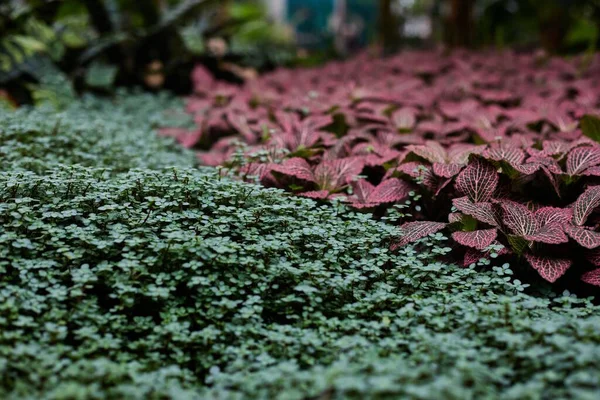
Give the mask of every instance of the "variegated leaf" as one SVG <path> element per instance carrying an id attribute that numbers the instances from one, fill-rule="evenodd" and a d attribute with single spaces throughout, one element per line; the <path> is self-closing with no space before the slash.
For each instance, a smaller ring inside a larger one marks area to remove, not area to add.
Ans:
<path id="1" fill-rule="evenodd" d="M 446 163 L 446 151 L 438 142 L 434 141 L 427 141 L 425 145 L 413 145 L 407 146 L 407 150 L 408 150 L 428 161 L 431 163 Z"/>
<path id="2" fill-rule="evenodd" d="M 536 210 L 534 214 L 541 227 L 548 224 L 566 224 L 571 220 L 572 216 L 572 209 L 567 208 L 547 207 L 543 207 L 537 210 Z"/>
<path id="3" fill-rule="evenodd" d="M 323 200 L 328 198 L 330 194 L 329 191 L 325 190 L 321 190 L 319 191 L 311 191 L 307 192 L 299 193 L 300 196 L 306 197 L 314 199 L 318 199 Z"/>
<path id="4" fill-rule="evenodd" d="M 411 190 L 411 186 L 406 182 L 396 178 L 391 178 L 380 183 L 371 193 L 368 198 L 369 202 L 378 204 L 396 202 L 405 199 L 409 194 Z"/>
<path id="5" fill-rule="evenodd" d="M 458 191 L 468 196 L 471 201 L 476 202 L 486 202 L 490 200 L 498 184 L 499 178 L 497 172 L 493 166 L 479 158 L 474 158 L 469 164 L 458 176 L 455 184 Z"/>
<path id="6" fill-rule="evenodd" d="M 484 249 L 494 242 L 497 236 L 497 229 L 487 229 L 485 230 L 479 230 L 467 232 L 463 231 L 459 231 L 452 233 L 452 238 L 458 243 L 462 245 L 480 250 Z"/>
<path id="7" fill-rule="evenodd" d="M 600 233 L 591 230 L 581 226 L 577 226 L 570 224 L 566 224 L 564 229 L 569 236 L 582 246 L 588 249 L 592 249 L 596 248 L 600 246 Z"/>
<path id="8" fill-rule="evenodd" d="M 370 183 L 365 179 L 360 179 L 352 184 L 353 192 L 357 199 L 361 203 L 367 203 L 370 195 L 374 191 L 375 186 Z"/>
<path id="9" fill-rule="evenodd" d="M 411 222 L 403 224 L 400 228 L 402 233 L 402 235 L 398 242 L 392 246 L 392 250 L 405 245 L 416 241 L 431 234 L 436 233 L 445 228 L 447 224 L 438 222 L 420 221 L 415 222 Z"/>
<path id="10" fill-rule="evenodd" d="M 500 161 L 505 161 L 512 165 L 518 165 L 522 164 L 525 158 L 525 154 L 524 151 L 517 147 L 513 146 L 505 145 L 494 147 L 488 149 L 483 152 L 484 157 L 491 160 Z"/>
<path id="11" fill-rule="evenodd" d="M 474 203 L 465 196 L 460 198 L 456 198 L 452 200 L 453 204 L 457 209 L 463 213 L 471 216 L 480 221 L 493 226 L 498 226 L 492 204 L 487 202 Z"/>
<path id="12" fill-rule="evenodd" d="M 567 259 L 561 259 L 539 256 L 531 254 L 525 254 L 525 257 L 531 266 L 547 281 L 553 283 L 567 271 L 571 265 L 571 261 Z"/>
<path id="13" fill-rule="evenodd" d="M 433 170 L 434 174 L 440 177 L 448 178 L 452 178 L 460 172 L 464 165 L 457 164 L 453 164 L 433 163 Z"/>
<path id="14" fill-rule="evenodd" d="M 281 164 L 277 165 L 273 167 L 273 171 L 275 171 L 288 176 L 292 176 L 309 182 L 317 182 L 311 168 L 307 161 L 301 158 L 295 157 L 286 160 Z"/>
<path id="15" fill-rule="evenodd" d="M 523 205 L 509 200 L 503 200 L 500 204 L 503 211 L 503 222 L 515 235 L 523 237 L 536 234 L 539 226 L 533 212 Z"/>
<path id="16" fill-rule="evenodd" d="M 585 190 L 583 194 L 577 199 L 574 205 L 573 212 L 573 223 L 576 225 L 583 225 L 586 221 L 589 216 L 596 208 L 600 206 L 600 186 L 592 186 Z"/>
<path id="17" fill-rule="evenodd" d="M 530 241 L 549 244 L 556 244 L 567 243 L 568 239 L 564 232 L 563 227 L 559 224 L 555 223 L 543 226 L 534 233 L 530 235 L 525 235 L 524 238 Z"/>
<path id="18" fill-rule="evenodd" d="M 568 175 L 576 175 L 591 167 L 600 165 L 600 148 L 595 146 L 593 147 L 588 146 L 584 147 L 579 147 L 570 151 L 567 157 L 566 169 Z"/>
<path id="19" fill-rule="evenodd" d="M 588 272 L 582 275 L 581 280 L 589 284 L 596 286 L 600 286 L 600 268 Z"/>

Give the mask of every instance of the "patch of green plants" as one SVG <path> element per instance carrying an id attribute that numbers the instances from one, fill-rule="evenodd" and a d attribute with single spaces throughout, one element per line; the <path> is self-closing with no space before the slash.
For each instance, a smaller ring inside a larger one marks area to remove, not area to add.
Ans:
<path id="1" fill-rule="evenodd" d="M 176 104 L 168 97 L 120 96 L 110 101 L 87 98 L 55 114 L 50 108 L 3 112 L 0 116 L 0 336 L 0 399 L 189 399 L 304 398 L 517 399 L 562 398 L 596 399 L 600 391 L 600 310 L 588 301 L 567 294 L 536 296 L 514 278 L 509 266 L 482 260 L 465 269 L 442 261 L 450 251 L 448 239 L 438 232 L 392 252 L 388 249 L 399 228 L 336 202 L 326 204 L 222 177 L 218 170 L 194 168 L 195 158 L 152 132 L 152 128 L 170 118 L 185 126 L 181 116 L 160 112 Z M 410 207 L 406 204 L 388 218 L 400 218 Z"/>

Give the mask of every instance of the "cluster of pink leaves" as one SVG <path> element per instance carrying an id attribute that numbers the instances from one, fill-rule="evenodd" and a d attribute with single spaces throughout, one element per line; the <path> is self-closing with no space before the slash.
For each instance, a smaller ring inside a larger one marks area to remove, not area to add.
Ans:
<path id="1" fill-rule="evenodd" d="M 483 257 L 492 245 L 503 244 L 505 252 L 523 256 L 547 281 L 554 282 L 571 267 L 570 251 L 584 249 L 591 264 L 600 266 L 600 222 L 595 213 L 600 205 L 600 145 L 582 134 L 579 121 L 585 114 L 600 114 L 600 56 L 583 71 L 576 61 L 514 53 L 412 52 L 385 59 L 374 59 L 365 54 L 348 61 L 333 62 L 319 68 L 298 70 L 280 69 L 240 86 L 217 81 L 202 67 L 196 67 L 193 76 L 195 92 L 186 105 L 197 125 L 196 130 L 164 129 L 163 134 L 175 137 L 184 146 L 197 149 L 202 164 L 228 166 L 242 142 L 247 163 L 239 167 L 239 176 L 257 176 L 263 184 L 292 190 L 300 195 L 319 199 L 340 198 L 357 208 L 383 207 L 406 200 L 412 190 L 422 194 L 424 209 L 405 225 L 397 247 L 446 228 L 451 230 L 454 241 L 466 249 L 463 262 L 467 265 Z M 600 269 L 585 273 L 582 280 L 600 286 Z"/>

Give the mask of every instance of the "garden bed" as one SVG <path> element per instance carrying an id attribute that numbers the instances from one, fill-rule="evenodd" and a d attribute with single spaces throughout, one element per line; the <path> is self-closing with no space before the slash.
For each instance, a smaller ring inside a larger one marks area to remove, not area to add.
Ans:
<path id="1" fill-rule="evenodd" d="M 194 399 L 207 398 L 394 398 L 437 399 L 494 398 L 597 398 L 600 388 L 600 313 L 589 301 L 564 294 L 525 292 L 525 285 L 514 279 L 509 266 L 487 261 L 466 268 L 440 260 L 452 250 L 441 232 L 391 251 L 389 246 L 399 235 L 394 213 L 382 222 L 337 202 L 324 204 L 275 189 L 234 181 L 208 168 L 196 168 L 194 155 L 153 134 L 153 129 L 175 115 L 168 111 L 180 105 L 165 97 L 122 95 L 111 101 L 86 98 L 59 113 L 49 109 L 21 109 L 0 114 L 0 348 L 0 397 L 9 399 L 152 398 Z"/>
<path id="2" fill-rule="evenodd" d="M 174 137 L 186 147 L 195 149 L 202 164 L 225 167 L 244 180 L 257 180 L 265 186 L 281 188 L 305 197 L 323 200 L 336 198 L 355 208 L 383 216 L 395 205 L 402 204 L 415 192 L 420 200 L 404 212 L 403 236 L 394 246 L 400 246 L 441 230 L 451 235 L 456 258 L 466 267 L 495 252 L 505 256 L 511 263 L 526 264 L 546 280 L 588 290 L 600 284 L 599 254 L 600 154 L 600 56 L 567 60 L 539 54 L 455 52 L 447 55 L 440 52 L 411 52 L 385 59 L 373 59 L 366 54 L 344 62 L 334 62 L 318 68 L 299 70 L 280 69 L 240 87 L 217 81 L 200 65 L 194 72 L 195 94 L 187 100 L 187 111 L 194 117 L 195 129 L 164 129 L 161 134 Z"/>

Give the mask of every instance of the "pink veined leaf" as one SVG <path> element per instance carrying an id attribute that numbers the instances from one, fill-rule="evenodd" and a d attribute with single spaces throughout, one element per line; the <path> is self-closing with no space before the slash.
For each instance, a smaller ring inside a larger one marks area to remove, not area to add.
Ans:
<path id="1" fill-rule="evenodd" d="M 463 267 L 467 267 L 478 262 L 480 260 L 484 258 L 486 258 L 487 254 L 486 253 L 476 249 L 472 248 L 468 248 L 466 252 L 465 253 L 463 261 Z"/>
<path id="2" fill-rule="evenodd" d="M 353 183 L 352 188 L 353 186 L 353 191 L 359 203 L 369 203 L 369 197 L 375 188 L 375 186 L 370 183 L 365 179 L 361 179 Z"/>
<path id="3" fill-rule="evenodd" d="M 483 156 L 489 159 L 497 161 L 505 161 L 512 165 L 518 165 L 522 164 L 525 158 L 525 153 L 519 148 L 513 146 L 505 145 L 493 147 L 488 149 L 483 152 Z"/>
<path id="4" fill-rule="evenodd" d="M 496 169 L 488 163 L 478 158 L 474 158 L 469 164 L 457 177 L 455 185 L 458 191 L 468 196 L 471 201 L 476 202 L 486 202 L 490 200 L 498 184 L 499 178 Z"/>
<path id="5" fill-rule="evenodd" d="M 364 167 L 363 161 L 356 157 L 350 157 L 352 158 L 347 158 L 332 160 L 326 160 L 317 165 L 314 171 L 314 182 L 317 183 L 318 187 L 323 190 L 335 191 L 340 189 L 351 182 L 361 172 Z"/>
<path id="6" fill-rule="evenodd" d="M 583 225 L 589 216 L 600 204 L 600 186 L 592 186 L 585 190 L 584 192 L 576 201 L 573 208 L 573 223 L 576 225 Z"/>
<path id="7" fill-rule="evenodd" d="M 267 163 L 250 163 L 245 165 L 240 169 L 240 173 L 245 176 L 249 177 L 253 176 L 258 177 L 261 182 L 269 175 L 272 169 L 275 164 Z"/>
<path id="8" fill-rule="evenodd" d="M 581 171 L 581 175 L 588 176 L 600 176 L 600 166 L 596 166 L 588 168 L 582 172 Z"/>
<path id="9" fill-rule="evenodd" d="M 319 191 L 312 191 L 299 193 L 300 196 L 306 197 L 314 199 L 322 200 L 326 199 L 330 196 L 330 192 L 326 190 L 321 190 Z"/>
<path id="10" fill-rule="evenodd" d="M 588 272 L 582 275 L 581 279 L 582 281 L 595 286 L 600 286 L 600 268 Z"/>
<path id="11" fill-rule="evenodd" d="M 433 163 L 433 173 L 438 176 L 446 178 L 451 178 L 457 175 L 461 171 L 464 166 L 459 164 L 451 164 Z"/>
<path id="12" fill-rule="evenodd" d="M 374 203 L 378 204 L 396 202 L 405 199 L 409 194 L 411 190 L 411 186 L 406 182 L 396 178 L 391 178 L 380 183 L 370 194 L 368 198 L 370 203 Z"/>
<path id="13" fill-rule="evenodd" d="M 534 214 L 541 226 L 552 224 L 566 224 L 571 220 L 572 216 L 572 210 L 567 208 L 547 207 L 543 207 L 537 210 L 536 210 Z"/>
<path id="14" fill-rule="evenodd" d="M 596 249 L 591 251 L 586 254 L 586 259 L 595 266 L 600 267 L 600 249 Z"/>
<path id="15" fill-rule="evenodd" d="M 462 245 L 480 250 L 484 249 L 491 245 L 495 240 L 497 236 L 497 229 L 484 229 L 486 230 L 464 231 L 459 231 L 452 233 L 452 238 L 458 243 Z"/>
<path id="16" fill-rule="evenodd" d="M 392 246 L 392 250 L 398 249 L 397 248 L 416 241 L 431 234 L 436 233 L 445 228 L 447 224 L 438 222 L 420 221 L 415 222 L 410 222 L 403 224 L 400 228 L 402 232 L 402 236 L 398 242 Z"/>
<path id="17" fill-rule="evenodd" d="M 579 147 L 570 151 L 567 157 L 566 169 L 568 175 L 576 175 L 591 167 L 596 166 L 600 164 L 600 147 L 593 147 L 587 146 L 585 147 Z"/>
<path id="18" fill-rule="evenodd" d="M 408 162 L 400 165 L 396 168 L 397 171 L 405 174 L 413 178 L 422 177 L 423 175 L 423 169 L 429 169 L 423 163 L 419 162 Z"/>
<path id="19" fill-rule="evenodd" d="M 275 171 L 288 176 L 292 176 L 309 182 L 316 182 L 315 177 L 311 168 L 307 161 L 301 158 L 295 157 L 286 160 L 281 164 L 273 166 L 273 171 Z"/>
<path id="20" fill-rule="evenodd" d="M 393 123 L 394 127 L 401 130 L 409 130 L 413 129 L 416 123 L 416 110 L 412 108 L 401 108 L 393 113 L 391 118 Z"/>
<path id="21" fill-rule="evenodd" d="M 547 281 L 553 283 L 567 271 L 571 265 L 571 260 L 546 257 L 539 256 L 531 254 L 525 254 L 525 257 L 531 266 Z"/>
<path id="22" fill-rule="evenodd" d="M 588 249 L 594 249 L 600 246 L 600 233 L 589 229 L 585 227 L 566 224 L 564 228 L 567 234 L 578 243 L 582 246 Z"/>
<path id="23" fill-rule="evenodd" d="M 446 150 L 438 142 L 434 141 L 428 141 L 423 145 L 413 145 L 407 146 L 407 150 L 408 150 L 432 163 L 446 163 Z"/>
<path id="24" fill-rule="evenodd" d="M 459 143 L 451 146 L 447 149 L 447 161 L 450 163 L 465 165 L 468 163 L 469 156 L 472 154 L 481 154 L 484 150 L 486 146 L 479 146 L 468 144 Z"/>
<path id="25" fill-rule="evenodd" d="M 448 222 L 452 224 L 453 223 L 461 222 L 462 221 L 465 214 L 459 213 L 450 213 L 448 216 Z"/>
<path id="26" fill-rule="evenodd" d="M 540 227 L 534 234 L 522 236 L 527 240 L 535 242 L 550 244 L 556 244 L 567 243 L 568 239 L 563 230 L 562 225 L 556 223 L 553 223 Z"/>
<path id="27" fill-rule="evenodd" d="M 376 187 L 363 179 L 353 183 L 354 193 L 357 199 L 351 203 L 353 207 L 360 208 L 368 208 L 377 206 L 381 204 L 399 201 L 405 199 L 409 195 L 411 188 L 409 184 L 397 178 L 391 178 L 382 182 Z"/>
<path id="28" fill-rule="evenodd" d="M 530 236 L 535 234 L 539 228 L 539 226 L 534 214 L 526 206 L 509 200 L 504 200 L 499 203 L 503 211 L 503 223 L 515 234 L 522 237 Z"/>
<path id="29" fill-rule="evenodd" d="M 257 135 L 253 132 L 244 114 L 237 113 L 232 111 L 227 113 L 227 120 L 230 125 L 242 136 L 247 143 L 252 144 L 256 143 L 257 139 Z"/>
<path id="30" fill-rule="evenodd" d="M 474 203 L 466 196 L 460 198 L 456 198 L 452 200 L 453 204 L 457 209 L 463 213 L 471 216 L 477 220 L 493 226 L 498 226 L 492 204 L 487 202 Z"/>

